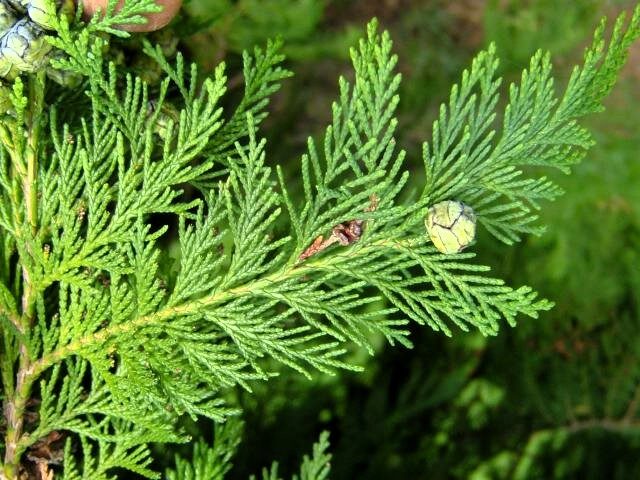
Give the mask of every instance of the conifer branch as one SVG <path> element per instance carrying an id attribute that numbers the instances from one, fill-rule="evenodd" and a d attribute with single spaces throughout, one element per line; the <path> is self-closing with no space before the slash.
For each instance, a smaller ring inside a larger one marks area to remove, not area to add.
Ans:
<path id="1" fill-rule="evenodd" d="M 22 454 L 44 437 L 62 431 L 73 433 L 80 444 L 76 462 L 69 440 L 65 449 L 65 478 L 108 478 L 110 469 L 123 468 L 151 478 L 148 442 L 185 440 L 175 426 L 181 415 L 206 416 L 220 423 L 238 411 L 223 401 L 225 390 L 272 377 L 272 359 L 303 374 L 361 368 L 348 362 L 347 352 L 354 344 L 373 354 L 375 337 L 410 347 L 407 325 L 410 320 L 451 336 L 453 326 L 495 335 L 503 322 L 513 325 L 520 314 L 534 318 L 552 305 L 528 287 L 512 288 L 487 275 L 489 267 L 473 263 L 474 253 L 439 253 L 423 227 L 427 208 L 440 200 L 463 201 L 476 211 L 486 230 L 508 244 L 524 235 L 541 231 L 533 223 L 541 201 L 559 196 L 560 188 L 535 172 L 540 166 L 567 170 L 593 142 L 577 121 L 583 115 L 599 110 L 626 57 L 628 46 L 640 33 L 640 8 L 625 31 L 619 19 L 606 54 L 600 27 L 581 67 L 575 69 L 563 96 L 555 98 L 549 55 L 537 53 L 518 85 L 512 85 L 499 134 L 494 130 L 500 83 L 494 46 L 479 54 L 434 123 L 432 144 L 423 148 L 427 183 L 418 197 L 405 193 L 409 175 L 403 166 L 405 152 L 396 147 L 396 111 L 400 81 L 389 35 L 371 21 L 364 39 L 350 52 L 356 80 L 339 79 L 339 97 L 332 106 L 332 120 L 320 142 L 310 138 L 300 164 L 301 198 L 295 198 L 280 167 L 274 176 L 257 129 L 270 96 L 286 76 L 277 42 L 244 57 L 245 96 L 228 115 L 221 107 L 227 84 L 224 64 L 205 78 L 179 54 L 172 63 L 148 43 L 144 51 L 164 70 L 164 81 L 153 87 L 104 60 L 105 41 L 94 32 L 116 33 L 114 25 L 134 22 L 150 0 L 135 0 L 117 14 L 112 1 L 106 15 L 79 29 L 60 16 L 50 43 L 64 53 L 53 66 L 86 78 L 87 112 L 59 126 L 56 105 L 44 106 L 42 77 L 31 76 L 26 89 L 19 78 L 13 85 L 13 115 L 1 124 L 0 225 L 11 240 L 9 258 L 16 252 L 21 279 L 13 286 L 4 272 L 0 289 L 3 344 L 2 374 L 6 424 L 4 476 L 11 480 L 17 477 Z M 170 228 L 150 226 L 157 213 L 172 218 L 179 230 L 175 263 L 157 244 Z M 325 435 L 301 471 L 300 478 L 323 478 L 328 474 Z M 163 135 L 157 133 L 161 107 L 175 91 L 177 115 L 166 122 Z M 28 401 L 39 400 L 38 422 L 25 428 Z M 193 455 L 220 460 L 227 469 L 226 455 L 201 446 Z M 201 193 L 191 201 L 182 196 L 185 184 L 197 186 Z M 278 478 L 276 466 L 264 478 Z M 194 469 L 178 462 L 184 475 Z"/>
<path id="2" fill-rule="evenodd" d="M 220 291 L 177 305 L 172 305 L 149 314 L 134 317 L 126 323 L 113 325 L 77 339 L 46 354 L 34 364 L 28 373 L 28 377 L 38 378 L 46 369 L 74 355 L 82 355 L 87 352 L 135 334 L 146 327 L 159 325 L 178 317 L 188 317 L 204 310 L 248 296 L 259 296 L 269 292 L 273 288 L 293 280 L 319 272 L 343 271 L 344 265 L 364 259 L 381 250 L 406 251 L 419 243 L 415 240 L 380 240 L 365 247 L 344 252 L 328 257 L 307 262 L 301 265 L 290 265 L 286 268 L 239 286 Z M 523 311 L 534 316 L 538 308 L 547 308 L 548 303 L 540 302 Z"/>
<path id="3" fill-rule="evenodd" d="M 19 164 L 23 167 L 17 169 L 21 181 L 25 213 L 24 221 L 16 218 L 14 228 L 20 256 L 22 268 L 22 315 L 16 326 L 19 334 L 18 367 L 15 373 L 15 387 L 8 390 L 14 395 L 5 403 L 6 432 L 4 466 L 4 473 L 9 479 L 16 475 L 21 454 L 19 443 L 23 434 L 25 409 L 31 393 L 32 380 L 28 373 L 32 365 L 32 358 L 23 338 L 31 328 L 34 318 L 36 295 L 33 262 L 37 224 L 37 195 L 38 189 L 36 175 L 39 144 L 40 139 L 44 94 L 44 74 L 39 74 L 29 79 L 28 94 L 21 103 L 28 106 L 24 120 L 26 141 L 14 137 L 13 145 L 22 144 L 21 150 L 23 157 Z M 14 204 L 11 209 L 16 213 L 21 210 L 19 204 Z M 18 105 L 17 97 L 13 104 Z"/>

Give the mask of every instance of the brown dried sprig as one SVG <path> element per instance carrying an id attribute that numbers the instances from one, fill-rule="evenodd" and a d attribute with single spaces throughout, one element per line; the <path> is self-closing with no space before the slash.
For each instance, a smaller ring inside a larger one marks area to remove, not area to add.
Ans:
<path id="1" fill-rule="evenodd" d="M 343 246 L 348 246 L 356 242 L 361 238 L 365 224 L 364 220 L 355 219 L 333 226 L 331 235 L 325 240 L 323 235 L 318 236 L 312 243 L 299 257 L 297 262 L 298 264 L 315 255 L 321 252 L 333 244 L 337 243 Z M 365 212 L 371 212 L 376 210 L 378 205 L 378 199 L 375 194 L 370 197 L 370 204 L 365 210 Z"/>
<path id="2" fill-rule="evenodd" d="M 57 431 L 52 431 L 46 436 L 38 440 L 28 449 L 25 462 L 21 465 L 20 480 L 53 480 L 55 475 L 52 465 L 61 465 L 63 461 L 65 433 Z"/>

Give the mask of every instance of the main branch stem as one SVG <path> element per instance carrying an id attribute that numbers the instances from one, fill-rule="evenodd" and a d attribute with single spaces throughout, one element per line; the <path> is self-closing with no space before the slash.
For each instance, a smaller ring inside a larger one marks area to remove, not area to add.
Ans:
<path id="1" fill-rule="evenodd" d="M 39 142 L 44 101 L 44 72 L 29 77 L 28 96 L 28 111 L 25 117 L 26 141 L 21 150 L 23 159 L 14 166 L 14 172 L 21 177 L 22 190 L 24 206 L 24 218 L 16 218 L 16 241 L 22 242 L 27 258 L 19 258 L 22 268 L 22 297 L 21 301 L 22 313 L 19 323 L 19 329 L 23 336 L 19 338 L 18 359 L 18 368 L 13 396 L 6 401 L 4 411 L 6 423 L 5 450 L 4 464 L 2 474 L 4 480 L 17 479 L 20 474 L 20 458 L 23 452 L 20 441 L 24 431 L 24 416 L 33 383 L 37 377 L 32 375 L 33 363 L 25 342 L 34 320 L 36 299 L 36 289 L 34 279 L 32 247 L 36 244 L 38 212 L 38 187 L 37 182 Z M 21 212 L 20 205 L 14 205 L 14 212 Z"/>
<path id="2" fill-rule="evenodd" d="M 221 304 L 230 300 L 249 295 L 268 289 L 272 285 L 296 278 L 329 268 L 336 262 L 343 261 L 345 257 L 350 257 L 356 255 L 366 255 L 370 252 L 384 247 L 395 248 L 405 247 L 412 244 L 412 240 L 393 241 L 389 240 L 381 240 L 364 247 L 317 260 L 309 261 L 297 265 L 293 264 L 285 266 L 280 270 L 240 286 L 216 291 L 209 295 L 177 305 L 168 306 L 156 312 L 137 317 L 127 322 L 108 326 L 96 332 L 86 335 L 58 348 L 33 363 L 30 374 L 35 379 L 48 368 L 85 349 L 95 345 L 103 344 L 113 338 L 124 335 L 130 335 L 146 326 L 161 322 L 174 317 L 193 314 L 205 308 Z"/>

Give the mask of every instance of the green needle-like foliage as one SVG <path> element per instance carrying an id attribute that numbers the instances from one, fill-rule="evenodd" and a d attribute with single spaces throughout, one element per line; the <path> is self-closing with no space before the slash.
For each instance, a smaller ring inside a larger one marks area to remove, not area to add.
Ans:
<path id="1" fill-rule="evenodd" d="M 45 103 L 46 78 L 39 73 L 0 87 L 11 108 L 0 119 L 0 294 L 2 394 L 4 405 L 3 476 L 17 479 L 31 448 L 54 434 L 64 434 L 63 478 L 102 479 L 124 469 L 153 478 L 148 443 L 186 441 L 176 425 L 183 414 L 222 422 L 238 410 L 224 401 L 225 391 L 273 376 L 276 362 L 305 374 L 358 368 L 346 354 L 355 345 L 373 353 L 374 338 L 409 346 L 407 323 L 414 321 L 451 336 L 453 326 L 494 335 L 504 321 L 513 326 L 519 314 L 535 318 L 552 305 L 527 287 L 512 288 L 486 274 L 490 268 L 473 262 L 474 253 L 439 254 L 424 231 L 426 208 L 441 200 L 461 200 L 474 209 L 482 226 L 478 235 L 492 234 L 508 244 L 542 230 L 535 222 L 540 200 L 556 198 L 561 190 L 538 172 L 541 166 L 568 170 L 593 142 L 577 119 L 599 110 L 640 30 L 640 9 L 625 30 L 621 16 L 605 49 L 602 23 L 581 67 L 576 67 L 563 94 L 556 96 L 548 53 L 535 53 L 519 84 L 511 85 L 504 111 L 500 111 L 498 65 L 494 46 L 477 56 L 434 123 L 432 140 L 423 150 L 426 179 L 421 193 L 404 189 L 410 174 L 403 166 L 405 154 L 395 143 L 399 76 L 389 35 L 370 22 L 365 38 L 351 51 L 355 80 L 340 79 L 331 123 L 318 141 L 310 138 L 297 177 L 289 178 L 272 158 L 258 129 L 270 96 L 290 73 L 282 68 L 278 42 L 244 55 L 245 94 L 235 109 L 224 110 L 227 81 L 224 63 L 208 74 L 178 58 L 169 62 L 160 49 L 147 44 L 144 50 L 165 72 L 161 83 L 153 87 L 106 60 L 106 33 L 122 35 L 115 27 L 155 8 L 149 0 L 133 0 L 115 14 L 113 1 L 105 16 L 84 26 L 59 19 L 51 44 L 61 52 L 54 67 L 84 77 L 85 109 L 68 114 L 61 103 Z M 191 463 L 179 459 L 170 479 L 223 478 L 237 441 L 237 430 L 219 426 L 213 450 L 198 443 Z M 312 459 L 305 459 L 299 479 L 327 478 L 326 436 L 322 436 Z M 175 118 L 161 119 L 162 105 L 170 99 L 179 111 Z M 178 251 L 172 256 L 162 244 L 177 229 Z M 297 199 L 289 185 L 300 180 L 302 195 Z M 263 478 L 279 478 L 275 465 Z"/>
<path id="2" fill-rule="evenodd" d="M 192 457 L 188 459 L 177 457 L 175 470 L 169 470 L 166 475 L 167 480 L 221 480 L 232 467 L 232 460 L 242 436 L 242 424 L 236 419 L 230 419 L 227 423 L 216 425 L 213 444 L 209 445 L 202 440 L 194 443 Z M 299 474 L 293 475 L 292 480 L 324 480 L 329 479 L 331 454 L 327 452 L 329 445 L 329 432 L 323 432 L 318 441 L 313 446 L 312 456 L 304 455 L 300 468 Z M 259 478 L 263 480 L 282 480 L 282 476 L 278 473 L 279 467 L 278 462 L 273 462 L 270 468 L 263 468 L 260 477 L 250 476 L 252 480 Z"/>
<path id="3" fill-rule="evenodd" d="M 318 442 L 313 445 L 313 453 L 311 457 L 305 455 L 302 462 L 299 474 L 292 475 L 292 480 L 324 480 L 329 479 L 331 454 L 326 451 L 329 447 L 328 432 L 323 432 L 320 436 Z M 270 469 L 263 468 L 261 480 L 283 480 L 283 478 L 278 472 L 279 467 L 277 462 L 273 462 Z M 251 476 L 250 480 L 256 480 L 256 476 Z"/>

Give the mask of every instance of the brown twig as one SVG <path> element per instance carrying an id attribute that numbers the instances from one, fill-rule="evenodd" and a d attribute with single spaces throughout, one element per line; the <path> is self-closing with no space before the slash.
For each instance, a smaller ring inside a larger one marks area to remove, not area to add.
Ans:
<path id="1" fill-rule="evenodd" d="M 325 240 L 323 235 L 318 236 L 312 243 L 298 258 L 297 262 L 298 264 L 319 253 L 335 243 L 338 243 L 343 246 L 348 246 L 356 242 L 361 238 L 365 224 L 364 220 L 356 220 L 358 219 L 339 224 L 332 228 L 332 234 Z M 378 206 L 378 199 L 375 194 L 370 197 L 370 204 L 365 210 L 365 212 L 371 212 L 376 210 Z"/>

